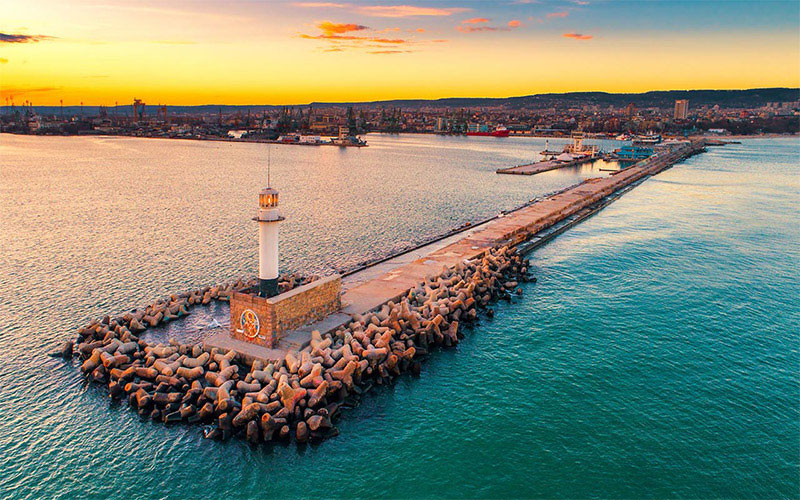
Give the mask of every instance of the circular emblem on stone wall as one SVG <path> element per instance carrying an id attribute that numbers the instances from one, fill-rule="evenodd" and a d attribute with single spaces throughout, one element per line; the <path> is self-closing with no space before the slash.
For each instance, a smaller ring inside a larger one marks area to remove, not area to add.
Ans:
<path id="1" fill-rule="evenodd" d="M 260 322 L 258 316 L 250 309 L 245 309 L 240 316 L 240 321 L 242 332 L 247 338 L 255 338 L 260 333 Z"/>

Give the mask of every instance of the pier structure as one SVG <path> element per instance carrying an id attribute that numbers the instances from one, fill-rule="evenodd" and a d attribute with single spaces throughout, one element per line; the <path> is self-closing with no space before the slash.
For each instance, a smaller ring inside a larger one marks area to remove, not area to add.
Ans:
<path id="1" fill-rule="evenodd" d="M 285 334 L 283 340 L 270 349 L 240 342 L 221 345 L 213 340 L 210 345 L 236 349 L 247 360 L 277 361 L 284 358 L 288 352 L 303 349 L 311 340 L 313 330 L 323 335 L 334 331 L 350 322 L 353 315 L 363 314 L 377 309 L 390 301 L 396 302 L 429 276 L 437 275 L 445 268 L 450 269 L 465 261 L 480 257 L 500 244 L 523 245 L 529 250 L 558 234 L 571 225 L 590 216 L 627 188 L 671 166 L 687 157 L 702 151 L 705 145 L 702 139 L 675 145 L 672 149 L 662 151 L 608 177 L 593 178 L 543 199 L 536 201 L 461 232 L 382 261 L 374 265 L 337 278 L 341 284 L 341 308 Z"/>
<path id="2" fill-rule="evenodd" d="M 566 161 L 558 160 L 557 157 L 553 159 L 547 160 L 495 170 L 497 174 L 522 175 L 533 175 L 561 168 L 576 166 L 595 161 L 600 157 L 594 154 L 589 155 L 576 158 Z"/>
<path id="3" fill-rule="evenodd" d="M 645 177 L 653 175 L 702 149 L 702 140 L 649 158 L 612 176 L 589 179 L 573 187 L 485 223 L 434 245 L 427 251 L 421 248 L 416 255 L 426 254 L 411 261 L 401 258 L 396 259 L 397 268 L 389 269 L 381 275 L 364 280 L 359 279 L 359 275 L 371 272 L 366 270 L 343 278 L 343 313 L 362 314 L 402 296 L 428 276 L 436 274 L 444 267 L 453 267 L 459 262 L 481 256 L 491 248 L 506 243 L 516 245 L 525 242 L 541 231 L 578 212 L 599 202 L 605 197 Z M 385 268 L 392 266 L 390 262 L 381 265 Z"/>
<path id="4" fill-rule="evenodd" d="M 496 173 L 500 174 L 521 175 L 533 175 L 544 172 L 561 168 L 575 166 L 591 162 L 601 157 L 596 145 L 583 145 L 584 133 L 579 131 L 572 134 L 572 143 L 565 145 L 562 152 L 553 151 L 549 150 L 549 141 L 546 141 L 545 150 L 540 153 L 545 159 L 541 161 L 508 168 L 497 169 Z"/>

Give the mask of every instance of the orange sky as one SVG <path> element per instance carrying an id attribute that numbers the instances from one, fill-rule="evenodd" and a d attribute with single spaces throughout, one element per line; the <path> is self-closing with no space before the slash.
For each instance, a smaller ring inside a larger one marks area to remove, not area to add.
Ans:
<path id="1" fill-rule="evenodd" d="M 0 98 L 20 103 L 29 99 L 34 105 L 73 104 L 130 103 L 135 96 L 149 103 L 188 104 L 270 104 L 464 96 L 509 96 L 535 93 L 592 90 L 635 92 L 660 89 L 800 86 L 800 44 L 797 2 L 753 3 L 588 2 L 580 0 L 557 2 L 509 1 L 502 5 L 486 2 L 301 2 L 250 1 L 226 3 L 206 1 L 180 2 L 0 0 Z"/>

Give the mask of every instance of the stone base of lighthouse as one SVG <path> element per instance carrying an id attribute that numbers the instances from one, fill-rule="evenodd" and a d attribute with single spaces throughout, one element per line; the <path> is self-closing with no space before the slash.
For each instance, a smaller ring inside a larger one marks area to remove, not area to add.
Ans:
<path id="1" fill-rule="evenodd" d="M 320 279 L 278 295 L 268 298 L 259 296 L 258 289 L 244 293 L 234 293 L 230 299 L 231 326 L 230 333 L 233 338 L 271 348 L 275 347 L 282 337 L 293 330 L 307 324 L 320 320 L 341 309 L 341 278 L 339 274 Z"/>

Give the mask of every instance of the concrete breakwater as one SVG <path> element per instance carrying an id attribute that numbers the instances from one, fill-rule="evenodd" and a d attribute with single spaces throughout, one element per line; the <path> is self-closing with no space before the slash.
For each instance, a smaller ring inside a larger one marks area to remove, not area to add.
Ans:
<path id="1" fill-rule="evenodd" d="M 141 416 L 168 423 L 180 422 L 205 424 L 205 436 L 223 439 L 237 434 L 253 442 L 296 439 L 299 443 L 336 435 L 334 424 L 340 408 L 356 403 L 359 395 L 374 385 L 385 384 L 403 372 L 418 373 L 422 359 L 432 346 L 455 346 L 461 334 L 460 325 L 477 319 L 481 310 L 491 315 L 490 302 L 518 291 L 518 283 L 528 279 L 528 264 L 515 247 L 533 238 L 537 233 L 597 203 L 609 195 L 700 150 L 701 145 L 693 143 L 645 161 L 612 177 L 593 179 L 493 221 L 460 240 L 394 272 L 390 278 L 378 278 L 355 286 L 344 293 L 351 306 L 346 320 L 329 331 L 313 332 L 307 345 L 271 363 L 256 360 L 250 367 L 243 364 L 236 352 L 190 344 L 150 344 L 138 337 L 139 327 L 174 319 L 198 301 L 214 300 L 211 290 L 163 300 L 141 311 L 94 322 L 79 330 L 78 352 L 83 361 L 82 369 L 92 381 L 106 384 L 112 398 L 126 398 Z M 238 282 L 216 290 L 223 297 L 249 284 Z M 73 343 L 64 346 L 64 355 L 71 356 Z"/>
<path id="2" fill-rule="evenodd" d="M 519 290 L 518 283 L 528 279 L 528 265 L 513 248 L 504 245 L 480 258 L 442 271 L 420 283 L 397 303 L 391 302 L 371 314 L 354 316 L 348 324 L 326 337 L 314 331 L 310 344 L 298 352 L 289 351 L 278 363 L 255 362 L 249 367 L 242 364 L 233 350 L 207 349 L 201 344 L 149 344 L 135 334 L 164 321 L 188 313 L 186 306 L 213 299 L 209 291 L 177 295 L 169 302 L 158 302 L 142 310 L 93 322 L 78 331 L 77 351 L 82 361 L 81 369 L 91 381 L 106 384 L 111 398 L 126 398 L 141 416 L 166 423 L 180 422 L 206 424 L 205 437 L 223 439 L 239 434 L 253 443 L 294 438 L 299 442 L 328 437 L 337 433 L 333 424 L 342 404 L 354 404 L 357 397 L 374 384 L 385 384 L 404 372 L 419 373 L 419 362 L 431 346 L 453 347 L 460 340 L 459 323 L 476 321 L 478 308 L 486 308 L 491 301 Z M 227 297 L 233 290 L 246 288 L 250 283 L 240 281 L 217 289 L 217 296 Z M 67 342 L 61 353 L 66 357 L 72 356 L 72 342 Z"/>

